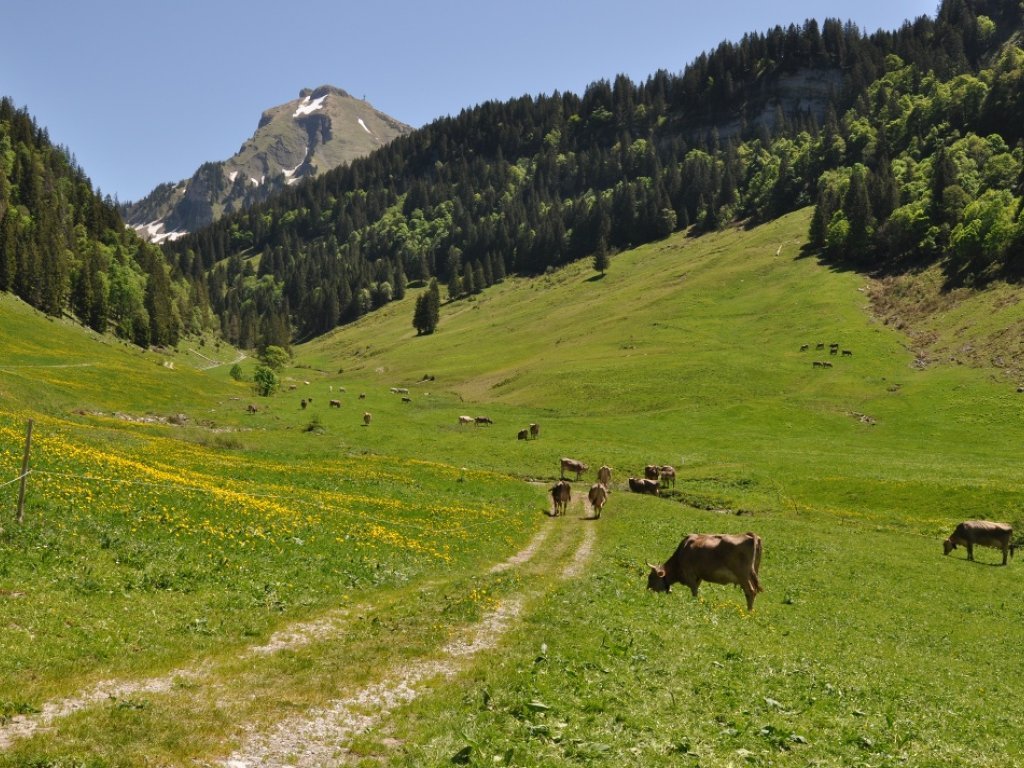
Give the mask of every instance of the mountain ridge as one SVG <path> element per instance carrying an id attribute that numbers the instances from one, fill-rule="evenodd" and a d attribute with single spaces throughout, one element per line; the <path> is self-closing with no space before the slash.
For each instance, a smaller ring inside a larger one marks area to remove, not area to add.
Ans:
<path id="1" fill-rule="evenodd" d="M 354 98 L 345 90 L 328 84 L 313 89 L 304 87 L 297 98 L 262 111 L 255 133 L 244 141 L 237 152 L 226 160 L 203 163 L 188 180 L 162 183 L 141 200 L 125 203 L 119 208 L 125 222 L 144 238 L 157 243 L 173 240 L 219 219 L 222 215 L 242 210 L 269 197 L 275 192 L 366 155 L 397 137 L 412 132 L 411 127 L 376 109 L 367 101 Z"/>

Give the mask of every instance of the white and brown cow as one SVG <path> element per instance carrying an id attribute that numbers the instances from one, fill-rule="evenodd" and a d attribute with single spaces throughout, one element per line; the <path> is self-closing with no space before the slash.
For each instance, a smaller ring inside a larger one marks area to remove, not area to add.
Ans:
<path id="1" fill-rule="evenodd" d="M 762 551 L 762 541 L 758 535 L 749 532 L 742 534 L 691 534 L 684 538 L 672 556 L 661 566 L 649 564 L 648 588 L 660 592 L 669 592 L 673 583 L 681 583 L 690 588 L 693 596 L 697 597 L 699 584 L 703 581 L 719 584 L 735 584 L 740 586 L 746 596 L 748 611 L 753 609 L 754 597 L 763 590 L 759 582 L 758 573 Z"/>
<path id="2" fill-rule="evenodd" d="M 566 472 L 574 472 L 576 475 L 576 480 L 578 481 L 581 475 L 588 470 L 589 466 L 581 461 L 564 457 L 560 459 L 560 466 L 561 476 L 563 479 Z"/>
<path id="3" fill-rule="evenodd" d="M 975 545 L 995 548 L 1002 550 L 1002 564 L 1006 566 L 1008 556 L 1013 554 L 1015 546 L 1012 542 L 1013 530 L 1009 524 L 980 520 L 959 522 L 951 536 L 946 539 L 943 546 L 945 556 L 958 546 L 965 546 L 967 550 L 967 559 L 974 561 L 973 550 Z"/>
<path id="4" fill-rule="evenodd" d="M 659 473 L 661 484 L 665 487 L 671 486 L 675 488 L 676 472 L 675 468 L 669 465 L 664 465 L 660 467 Z"/>
<path id="5" fill-rule="evenodd" d="M 458 421 L 461 427 L 463 425 L 474 424 L 474 417 L 467 415 L 462 415 L 458 417 Z"/>
<path id="6" fill-rule="evenodd" d="M 369 412 L 364 412 L 363 417 L 363 425 L 368 427 L 371 423 L 372 419 L 372 414 Z"/>
<path id="7" fill-rule="evenodd" d="M 660 466 L 651 464 L 644 467 L 644 476 L 646 479 L 658 481 L 660 477 Z"/>
<path id="8" fill-rule="evenodd" d="M 612 468 L 606 465 L 602 465 L 599 469 L 597 475 L 598 482 L 604 485 L 610 492 L 611 486 Z"/>

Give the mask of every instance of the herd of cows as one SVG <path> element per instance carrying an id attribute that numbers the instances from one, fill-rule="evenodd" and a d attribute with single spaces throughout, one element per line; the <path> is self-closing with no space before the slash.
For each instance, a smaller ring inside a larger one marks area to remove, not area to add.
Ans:
<path id="1" fill-rule="evenodd" d="M 752 532 L 740 534 L 691 534 L 685 537 L 670 557 L 660 566 L 649 563 L 648 588 L 657 592 L 669 592 L 673 583 L 685 584 L 696 597 L 700 583 L 733 584 L 741 588 L 746 598 L 748 611 L 752 611 L 756 595 L 763 591 L 758 575 L 763 545 L 760 536 Z M 966 548 L 968 561 L 974 561 L 974 546 L 984 546 L 1001 550 L 1003 566 L 1014 554 L 1013 528 L 1009 524 L 980 520 L 960 522 L 942 545 L 945 556 L 961 546 Z M 571 485 L 565 473 L 574 473 L 577 483 L 589 467 L 585 462 L 563 456 L 560 460 L 560 479 L 550 489 L 553 505 L 552 516 L 565 515 L 572 498 Z M 652 464 L 644 467 L 644 477 L 628 477 L 627 483 L 631 492 L 658 496 L 662 487 L 675 486 L 676 472 L 673 466 Z M 587 497 L 593 512 L 592 519 L 599 519 L 610 492 L 612 468 L 604 464 L 597 471 L 597 482 L 591 485 Z M 458 425 L 492 425 L 493 421 L 486 416 L 458 416 Z M 517 432 L 517 439 L 525 440 L 539 437 L 540 427 L 536 422 Z M 371 412 L 363 412 L 363 426 L 369 426 L 372 418 Z M 393 394 L 407 394 L 407 389 L 391 388 Z M 301 399 L 300 408 L 305 409 L 313 400 Z M 251 403 L 246 410 L 256 414 L 258 407 Z M 831 344 L 830 354 L 838 353 L 838 344 Z M 340 400 L 330 400 L 330 407 L 340 407 Z M 844 356 L 853 354 L 843 349 Z"/>
<path id="2" fill-rule="evenodd" d="M 648 588 L 657 592 L 669 592 L 673 584 L 680 583 L 689 588 L 695 598 L 701 582 L 740 586 L 746 598 L 748 611 L 752 611 L 756 595 L 763 591 L 758 575 L 763 546 L 761 537 L 751 531 L 741 534 L 690 534 L 683 539 L 673 554 L 661 566 L 649 563 Z M 1001 550 L 1003 566 L 1013 556 L 1016 546 L 1013 537 L 1013 528 L 1009 524 L 980 520 L 960 522 L 942 546 L 946 556 L 960 545 L 967 549 L 967 560 L 974 561 L 973 546 L 985 546 Z M 550 489 L 553 505 L 553 516 L 564 515 L 571 500 L 571 485 L 565 477 L 566 473 L 575 473 L 576 482 L 590 467 L 579 460 L 563 457 L 560 461 L 560 479 Z M 658 494 L 659 484 L 675 485 L 675 469 L 670 466 L 646 465 L 643 478 L 628 477 L 628 485 L 632 492 Z M 594 511 L 593 518 L 599 518 L 610 491 L 612 469 L 605 464 L 598 471 L 598 480 L 588 490 L 588 499 Z"/>

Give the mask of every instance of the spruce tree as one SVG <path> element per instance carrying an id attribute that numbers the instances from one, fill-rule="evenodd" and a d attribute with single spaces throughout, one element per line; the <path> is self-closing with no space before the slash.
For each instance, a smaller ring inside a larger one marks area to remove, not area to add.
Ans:
<path id="1" fill-rule="evenodd" d="M 603 235 L 598 240 L 597 246 L 593 256 L 593 268 L 603 276 L 610 265 L 610 259 L 608 253 L 607 244 Z"/>

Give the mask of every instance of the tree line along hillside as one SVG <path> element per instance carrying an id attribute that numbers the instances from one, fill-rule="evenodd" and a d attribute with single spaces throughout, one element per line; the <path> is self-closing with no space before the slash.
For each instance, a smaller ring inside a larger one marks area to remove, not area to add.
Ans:
<path id="1" fill-rule="evenodd" d="M 486 103 L 443 118 L 358 161 L 164 247 L 184 275 L 207 275 L 210 301 L 229 340 L 246 348 L 315 336 L 403 295 L 409 282 L 438 279 L 453 299 L 472 294 L 512 273 L 529 275 L 609 248 L 613 251 L 657 239 L 690 225 L 709 231 L 737 219 L 766 220 L 803 205 L 818 204 L 812 238 L 834 258 L 853 258 L 865 269 L 929 258 L 956 258 L 959 270 L 984 271 L 999 267 L 1020 229 L 1021 97 L 1020 6 L 991 0 L 944 0 L 935 18 L 921 17 L 894 31 L 864 35 L 853 25 L 832 20 L 747 35 L 738 43 L 723 43 L 674 76 L 662 70 L 638 85 L 623 76 L 594 83 L 581 95 L 559 94 Z M 834 84 L 815 107 L 803 110 L 780 96 L 788 79 L 808 73 L 830 75 Z"/>
<path id="2" fill-rule="evenodd" d="M 175 345 L 183 332 L 198 332 L 212 323 L 202 275 L 188 281 L 171 266 L 157 247 L 147 245 L 125 227 L 112 202 L 101 197 L 67 150 L 52 144 L 45 129 L 38 126 L 26 110 L 16 108 L 10 99 L 0 99 L 0 290 L 13 292 L 29 304 L 51 315 L 71 314 L 81 322 L 100 332 L 110 331 L 139 345 Z"/>
<path id="3" fill-rule="evenodd" d="M 409 284 L 439 281 L 452 299 L 470 296 L 511 273 L 532 275 L 573 260 L 638 245 L 690 226 L 705 232 L 738 220 L 765 221 L 801 206 L 816 205 L 809 239 L 831 259 L 852 261 L 861 270 L 898 269 L 939 261 L 960 284 L 1017 274 L 1022 233 L 1022 10 L 1019 3 L 990 0 L 944 0 L 934 17 L 919 17 L 892 31 L 864 35 L 855 25 L 834 20 L 781 27 L 721 44 L 676 74 L 660 71 L 638 84 L 623 76 L 595 82 L 581 95 L 567 93 L 489 102 L 434 122 L 343 168 L 339 168 L 163 247 L 163 255 L 125 230 L 110 202 L 101 200 L 66 151 L 51 146 L 45 132 L 6 101 L 0 113 L 0 285 L 50 313 L 70 311 L 97 330 L 108 326 L 138 343 L 168 344 L 213 322 L 230 342 L 243 347 L 287 346 L 295 339 L 310 338 L 403 296 Z"/>

